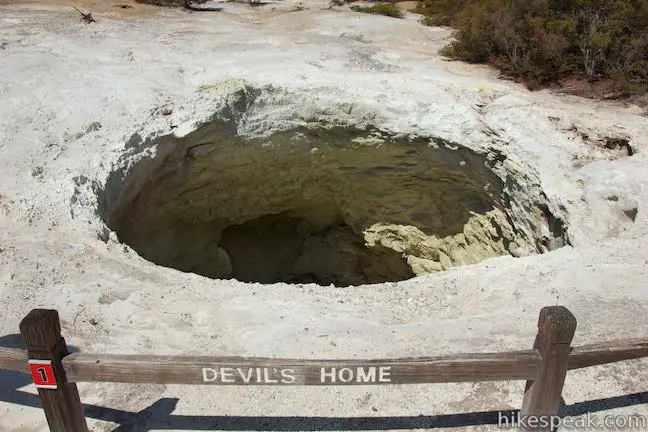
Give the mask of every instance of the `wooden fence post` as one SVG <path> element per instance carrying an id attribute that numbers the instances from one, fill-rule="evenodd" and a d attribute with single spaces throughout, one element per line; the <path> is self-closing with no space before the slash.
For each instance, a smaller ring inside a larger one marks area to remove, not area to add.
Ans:
<path id="1" fill-rule="evenodd" d="M 67 382 L 61 359 L 69 353 L 65 341 L 62 337 L 58 312 L 54 310 L 34 309 L 20 322 L 20 329 L 23 340 L 27 346 L 34 382 L 41 381 L 41 387 L 37 384 L 39 394 L 49 427 L 51 432 L 88 432 L 87 425 L 76 384 Z M 48 364 L 51 359 L 51 368 Z"/>
<path id="2" fill-rule="evenodd" d="M 544 307 L 540 312 L 538 323 L 538 331 L 533 348 L 538 350 L 542 357 L 541 369 L 537 380 L 527 381 L 522 408 L 520 414 L 521 429 L 525 431 L 551 431 L 550 417 L 557 414 L 560 403 L 562 390 L 567 372 L 570 353 L 570 345 L 574 335 L 577 323 L 576 318 L 567 308 L 560 306 Z"/>

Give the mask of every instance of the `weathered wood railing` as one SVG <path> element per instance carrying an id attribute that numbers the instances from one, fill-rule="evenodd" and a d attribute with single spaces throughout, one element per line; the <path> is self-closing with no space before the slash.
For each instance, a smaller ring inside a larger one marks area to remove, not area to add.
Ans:
<path id="1" fill-rule="evenodd" d="M 572 348 L 571 343 L 576 327 L 576 319 L 565 307 L 543 307 L 538 322 L 538 333 L 532 350 L 511 352 L 464 354 L 445 356 L 371 360 L 302 360 L 248 357 L 206 357 L 111 355 L 76 353 L 70 354 L 60 331 L 59 317 L 57 311 L 39 309 L 31 311 L 20 324 L 21 333 L 28 350 L 0 348 L 0 369 L 31 373 L 38 390 L 51 432 L 88 432 L 75 382 L 94 381 L 132 383 L 238 385 L 381 385 L 503 380 L 527 380 L 526 388 L 522 404 L 521 417 L 548 417 L 556 415 L 567 370 L 644 357 L 648 357 L 648 338 L 621 340 Z"/>

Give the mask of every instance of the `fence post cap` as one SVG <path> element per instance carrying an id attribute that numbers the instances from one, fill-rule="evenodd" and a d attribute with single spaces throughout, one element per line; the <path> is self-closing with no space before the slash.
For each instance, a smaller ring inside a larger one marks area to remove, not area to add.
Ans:
<path id="1" fill-rule="evenodd" d="M 57 310 L 45 309 L 32 309 L 20 323 L 19 328 L 25 344 L 29 347 L 36 347 L 48 349 L 52 349 L 61 337 L 61 330 L 59 316 Z"/>
<path id="2" fill-rule="evenodd" d="M 538 322 L 538 333 L 543 336 L 548 343 L 571 343 L 577 326 L 577 321 L 574 315 L 564 306 L 552 306 L 548 307 L 543 307 L 540 312 Z"/>

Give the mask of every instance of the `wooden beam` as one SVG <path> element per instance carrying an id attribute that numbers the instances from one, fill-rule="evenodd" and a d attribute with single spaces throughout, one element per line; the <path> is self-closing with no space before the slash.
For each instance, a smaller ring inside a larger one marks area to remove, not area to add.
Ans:
<path id="1" fill-rule="evenodd" d="M 573 348 L 570 355 L 568 366 L 569 370 L 633 359 L 648 357 L 648 339 L 633 339 L 617 340 L 603 343 L 591 344 Z"/>
<path id="2" fill-rule="evenodd" d="M 20 329 L 22 337 L 28 349 L 29 361 L 34 362 L 32 375 L 37 386 L 42 405 L 49 425 L 50 432 L 88 432 L 87 426 L 77 388 L 75 383 L 67 381 L 61 362 L 62 358 L 69 353 L 64 339 L 62 338 L 58 313 L 54 310 L 34 309 L 20 322 Z"/>
<path id="3" fill-rule="evenodd" d="M 28 360 L 28 355 L 26 350 L 0 347 L 0 369 L 1 369 L 19 372 L 29 373 Z"/>
<path id="4" fill-rule="evenodd" d="M 537 378 L 540 368 L 541 358 L 537 351 L 523 351 L 506 353 L 466 354 L 442 357 L 430 357 L 375 360 L 304 360 L 238 357 L 188 357 L 166 356 L 110 355 L 75 353 L 63 358 L 63 365 L 68 379 L 76 382 L 93 381 L 139 383 L 229 385 L 367 385 L 486 381 L 493 380 L 523 380 Z"/>
<path id="5" fill-rule="evenodd" d="M 569 310 L 561 306 L 554 306 L 541 309 L 538 324 L 538 331 L 533 348 L 538 350 L 543 358 L 538 378 L 527 382 L 520 417 L 523 423 L 520 430 L 527 431 L 544 431 L 549 432 L 551 428 L 551 417 L 557 414 L 567 370 L 570 353 L 570 344 L 573 338 L 577 324 L 576 319 Z"/>
<path id="6" fill-rule="evenodd" d="M 568 369 L 572 370 L 615 362 L 648 357 L 648 339 L 634 338 L 636 339 L 627 339 L 615 340 L 602 343 L 590 344 L 572 348 L 569 359 Z M 27 362 L 28 356 L 26 350 L 0 347 L 0 369 L 29 373 Z M 258 362 L 267 362 L 272 365 L 283 360 L 258 358 Z M 94 353 L 92 357 L 106 357 Z M 253 358 L 247 358 L 246 361 L 253 361 Z M 164 358 L 164 356 L 153 356 L 157 358 Z M 239 360 L 236 358 L 231 358 L 234 362 Z M 404 361 L 415 359 L 402 359 Z"/>

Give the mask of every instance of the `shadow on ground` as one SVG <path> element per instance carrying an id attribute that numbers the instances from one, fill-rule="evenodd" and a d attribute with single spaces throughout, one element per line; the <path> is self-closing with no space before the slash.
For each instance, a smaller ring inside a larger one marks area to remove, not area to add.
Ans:
<path id="1" fill-rule="evenodd" d="M 86 417 L 119 424 L 112 432 L 145 432 L 153 430 L 184 430 L 263 431 L 322 431 L 343 430 L 354 431 L 408 429 L 426 429 L 459 427 L 483 425 L 497 425 L 501 416 L 510 419 L 517 417 L 517 411 L 488 411 L 441 415 L 349 417 L 281 417 L 259 416 L 207 416 L 173 415 L 179 398 L 161 398 L 140 412 L 130 412 L 87 404 L 83 404 Z M 642 404 L 648 404 L 648 391 L 631 394 L 599 399 L 567 405 L 562 400 L 560 416 L 574 416 Z M 32 382 L 28 374 L 4 371 L 0 371 L 0 401 L 30 407 L 41 408 L 39 396 L 19 390 Z M 14 348 L 24 348 L 19 335 L 0 336 L 0 346 Z"/>

